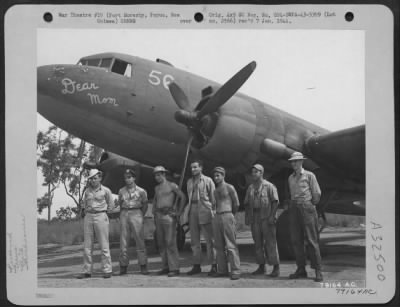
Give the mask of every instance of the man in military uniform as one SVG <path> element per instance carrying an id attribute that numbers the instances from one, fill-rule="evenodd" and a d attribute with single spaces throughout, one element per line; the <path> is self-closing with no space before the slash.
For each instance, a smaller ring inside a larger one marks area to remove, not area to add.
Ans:
<path id="1" fill-rule="evenodd" d="M 157 241 L 162 261 L 162 269 L 158 273 L 158 275 L 168 274 L 168 278 L 179 275 L 179 255 L 177 247 L 176 236 L 177 219 L 179 218 L 186 202 L 186 198 L 184 194 L 175 183 L 171 182 L 166 179 L 166 169 L 162 166 L 156 166 L 153 171 L 155 178 L 158 184 L 155 188 L 155 194 L 153 204 L 153 214 L 155 218 L 156 232 Z M 179 199 L 179 205 L 176 207 L 177 199 Z"/>
<path id="2" fill-rule="evenodd" d="M 216 213 L 214 227 L 214 232 L 218 273 L 212 275 L 215 277 L 224 276 L 228 276 L 228 262 L 229 260 L 231 271 L 231 279 L 236 280 L 240 278 L 240 261 L 238 248 L 236 242 L 236 224 L 234 215 L 237 211 L 239 207 L 239 202 L 236 190 L 233 186 L 225 182 L 225 169 L 222 167 L 216 167 L 213 171 L 214 180 L 216 185 L 216 188 L 214 193 L 216 202 Z"/>
<path id="3" fill-rule="evenodd" d="M 307 277 L 307 273 L 305 269 L 306 261 L 306 255 L 305 250 L 308 250 L 311 262 L 311 267 L 315 269 L 316 276 L 314 280 L 319 282 L 323 280 L 321 269 L 321 259 L 319 246 L 318 225 L 318 217 L 316 208 L 321 196 L 321 191 L 315 175 L 311 172 L 303 169 L 302 165 L 305 158 L 300 152 L 294 152 L 291 156 L 289 160 L 294 171 L 288 178 L 290 197 L 289 218 L 291 239 L 293 244 L 296 257 L 297 270 L 288 277 L 292 279 L 303 278 Z"/>
<path id="4" fill-rule="evenodd" d="M 101 257 L 103 276 L 105 278 L 110 278 L 112 274 L 112 266 L 109 245 L 109 221 L 107 213 L 111 211 L 113 207 L 113 198 L 110 189 L 102 185 L 101 186 L 102 174 L 98 169 L 91 169 L 89 173 L 88 180 L 89 183 L 85 191 L 83 202 L 82 215 L 84 218 L 84 260 L 83 273 L 76 277 L 79 279 L 91 277 L 93 265 L 92 260 L 94 237 L 94 233 L 101 247 Z"/>
<path id="5" fill-rule="evenodd" d="M 144 216 L 148 207 L 148 200 L 146 191 L 135 184 L 136 176 L 135 171 L 131 169 L 127 169 L 124 174 L 125 186 L 119 190 L 118 200 L 118 204 L 120 207 L 120 255 L 119 259 L 120 267 L 120 275 L 126 275 L 129 263 L 128 250 L 128 246 L 130 238 L 130 229 L 132 229 L 133 236 L 135 240 L 137 256 L 141 274 L 146 275 L 148 274 L 147 265 L 147 258 L 144 237 Z"/>
<path id="6" fill-rule="evenodd" d="M 191 244 L 193 255 L 193 268 L 186 274 L 192 275 L 201 273 L 201 253 L 200 232 L 202 232 L 206 242 L 208 259 L 212 266 L 209 275 L 211 276 L 217 272 L 212 222 L 214 217 L 213 208 L 215 205 L 214 194 L 215 186 L 213 180 L 202 173 L 202 163 L 200 160 L 196 160 L 191 163 L 192 178 L 188 180 L 187 184 L 189 218 L 189 225 L 191 237 Z"/>
<path id="7" fill-rule="evenodd" d="M 251 274 L 265 274 L 265 260 L 269 265 L 273 265 L 273 269 L 269 276 L 272 277 L 278 277 L 280 273 L 279 260 L 276 237 L 276 213 L 279 202 L 278 194 L 274 185 L 263 178 L 264 168 L 259 164 L 255 164 L 252 168 L 252 175 L 253 183 L 248 187 L 244 201 L 245 209 L 245 221 L 247 225 L 251 224 L 251 231 L 255 245 L 256 261 L 259 265 L 258 269 Z"/>

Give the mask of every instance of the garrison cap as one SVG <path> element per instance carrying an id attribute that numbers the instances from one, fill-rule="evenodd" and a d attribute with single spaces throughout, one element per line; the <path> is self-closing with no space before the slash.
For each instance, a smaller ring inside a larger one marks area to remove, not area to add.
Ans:
<path id="1" fill-rule="evenodd" d="M 126 169 L 124 173 L 124 175 L 133 175 L 131 176 L 136 177 L 136 174 L 134 170 L 132 169 Z"/>
<path id="2" fill-rule="evenodd" d="M 88 179 L 89 179 L 100 173 L 101 175 L 102 173 L 100 170 L 96 169 L 90 169 L 89 174 L 87 178 Z"/>
<path id="3" fill-rule="evenodd" d="M 264 172 L 264 167 L 260 164 L 254 164 L 252 168 L 256 169 L 257 170 L 262 172 L 263 174 Z"/>
<path id="4" fill-rule="evenodd" d="M 218 166 L 214 168 L 212 174 L 213 172 L 213 174 L 217 172 L 225 176 L 225 172 L 226 173 L 224 168 L 219 166 Z"/>
<path id="5" fill-rule="evenodd" d="M 291 156 L 288 160 L 289 161 L 301 160 L 305 160 L 306 158 L 304 157 L 302 153 L 298 152 L 293 152 Z"/>
<path id="6" fill-rule="evenodd" d="M 162 166 L 156 166 L 153 170 L 153 174 L 160 173 L 165 173 L 168 171 Z"/>

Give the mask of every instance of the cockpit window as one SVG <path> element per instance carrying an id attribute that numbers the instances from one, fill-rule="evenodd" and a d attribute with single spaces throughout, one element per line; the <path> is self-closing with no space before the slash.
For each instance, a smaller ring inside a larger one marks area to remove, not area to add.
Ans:
<path id="1" fill-rule="evenodd" d="M 104 58 L 102 59 L 101 60 L 100 67 L 107 68 L 109 68 L 111 66 L 112 58 Z"/>
<path id="2" fill-rule="evenodd" d="M 109 58 L 98 58 L 94 59 L 81 59 L 78 63 L 78 65 L 91 66 L 100 67 L 108 69 L 111 67 L 111 72 L 119 74 L 129 78 L 133 77 L 132 76 L 132 64 L 119 59 Z"/>
<path id="3" fill-rule="evenodd" d="M 100 62 L 100 59 L 88 59 L 87 62 L 88 62 L 87 65 L 90 66 L 99 66 Z"/>
<path id="4" fill-rule="evenodd" d="M 117 59 L 115 59 L 114 63 L 111 70 L 112 72 L 117 73 L 123 75 L 127 77 L 131 77 L 132 75 L 132 66 L 131 64 L 121 60 Z"/>
<path id="5" fill-rule="evenodd" d="M 93 66 L 97 67 L 101 63 L 101 59 L 83 59 L 79 61 L 78 65 Z M 108 65 L 110 65 L 111 59 L 109 59 L 110 61 Z"/>

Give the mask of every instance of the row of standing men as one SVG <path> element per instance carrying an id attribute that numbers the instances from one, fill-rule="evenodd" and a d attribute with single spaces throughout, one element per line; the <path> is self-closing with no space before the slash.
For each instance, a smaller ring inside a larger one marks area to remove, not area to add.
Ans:
<path id="1" fill-rule="evenodd" d="M 177 221 L 189 222 L 193 267 L 186 274 L 193 275 L 201 273 L 201 251 L 200 234 L 203 233 L 207 248 L 207 257 L 211 267 L 208 275 L 214 277 L 228 276 L 233 280 L 239 279 L 241 274 L 239 252 L 236 241 L 236 224 L 234 216 L 239 207 L 237 192 L 233 186 L 225 181 L 225 169 L 221 167 L 213 168 L 213 180 L 202 173 L 202 162 L 196 159 L 190 163 L 192 176 L 187 183 L 188 202 L 185 195 L 176 184 L 166 179 L 166 169 L 162 166 L 155 167 L 153 172 L 157 183 L 153 203 L 153 212 L 156 228 L 156 237 L 162 261 L 162 268 L 157 274 L 171 277 L 179 275 L 179 255 L 176 243 Z M 306 264 L 306 255 L 308 252 L 311 262 L 311 266 L 315 271 L 315 281 L 322 281 L 321 266 L 321 259 L 318 240 L 318 218 L 316 208 L 321 196 L 321 191 L 315 175 L 302 167 L 304 156 L 298 152 L 294 152 L 289 160 L 294 171 L 288 178 L 290 199 L 284 201 L 289 213 L 289 224 L 291 239 L 296 257 L 297 270 L 288 277 L 294 279 L 307 277 Z M 276 186 L 263 178 L 264 169 L 262 165 L 256 163 L 252 168 L 253 183 L 248 187 L 244 201 L 246 225 L 250 225 L 255 247 L 255 255 L 258 268 L 252 274 L 266 274 L 265 263 L 273 266 L 272 272 L 267 276 L 276 277 L 280 276 L 279 257 L 276 239 L 276 216 L 279 200 Z M 92 169 L 88 177 L 89 183 L 83 199 L 84 233 L 83 271 L 77 278 L 91 278 L 93 266 L 92 260 L 94 233 L 97 237 L 101 250 L 103 277 L 108 279 L 113 275 L 109 245 L 109 221 L 107 213 L 113 211 L 114 203 L 111 190 L 101 184 L 102 174 L 98 169 Z M 148 208 L 147 192 L 135 183 L 136 175 L 132 169 L 127 169 L 124 174 L 125 186 L 119 190 L 117 204 L 120 208 L 120 254 L 119 258 L 120 270 L 119 275 L 126 275 L 129 263 L 128 248 L 131 232 L 136 243 L 137 256 L 141 274 L 148 275 L 146 249 L 144 239 L 144 216 Z"/>

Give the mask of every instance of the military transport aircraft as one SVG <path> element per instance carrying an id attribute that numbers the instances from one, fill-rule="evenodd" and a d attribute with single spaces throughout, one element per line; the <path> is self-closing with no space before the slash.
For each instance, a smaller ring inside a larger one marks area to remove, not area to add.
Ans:
<path id="1" fill-rule="evenodd" d="M 318 211 L 343 214 L 365 215 L 365 125 L 339 131 L 331 132 L 260 101 L 236 92 L 250 76 L 256 67 L 256 63 L 252 62 L 245 66 L 223 85 L 182 70 L 163 60 L 150 61 L 139 57 L 116 53 L 102 53 L 81 58 L 77 64 L 57 64 L 38 67 L 37 74 L 38 95 L 37 100 L 38 112 L 57 126 L 82 139 L 105 149 L 96 167 L 105 172 L 104 184 L 110 187 L 115 194 L 123 184 L 122 173 L 126 167 L 132 167 L 138 172 L 138 183 L 152 193 L 155 184 L 152 174 L 152 167 L 160 164 L 169 169 L 176 179 L 180 178 L 180 185 L 190 172 L 186 168 L 188 156 L 201 158 L 204 162 L 204 172 L 209 174 L 210 170 L 218 164 L 227 168 L 227 181 L 235 185 L 242 200 L 246 188 L 250 182 L 249 170 L 254 163 L 261 163 L 265 168 L 265 176 L 275 183 L 282 199 L 291 169 L 287 159 L 296 150 L 308 156 L 303 166 L 315 173 L 323 191 Z M 288 244 L 287 214 L 283 213 L 278 220 L 278 243 L 282 253 Z"/>

